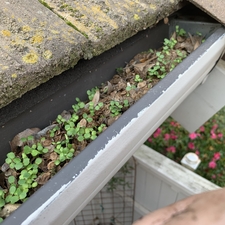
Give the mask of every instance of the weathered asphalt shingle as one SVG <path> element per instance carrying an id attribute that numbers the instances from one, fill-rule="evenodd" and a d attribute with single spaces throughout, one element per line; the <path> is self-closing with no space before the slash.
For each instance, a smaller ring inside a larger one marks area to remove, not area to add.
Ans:
<path id="1" fill-rule="evenodd" d="M 129 38 L 141 30 L 146 29 L 155 24 L 161 19 L 169 15 L 181 7 L 181 0 L 110 0 L 106 1 L 96 0 L 78 0 L 74 1 L 70 0 L 24 0 L 20 1 L 16 0 L 1 1 L 0 14 L 0 109 L 25 93 L 75 65 L 82 58 L 89 59 L 96 55 L 98 55 Z"/>
<path id="2" fill-rule="evenodd" d="M 212 17 L 224 25 L 225 25 L 225 1 L 223 0 L 189 0 L 190 2 L 194 4 L 202 10 L 207 13 Z"/>

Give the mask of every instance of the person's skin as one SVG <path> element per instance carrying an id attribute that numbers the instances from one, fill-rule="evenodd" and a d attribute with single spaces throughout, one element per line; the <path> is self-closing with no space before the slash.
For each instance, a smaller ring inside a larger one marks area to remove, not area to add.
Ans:
<path id="1" fill-rule="evenodd" d="M 145 216 L 132 224 L 135 225 L 225 225 L 225 188 L 217 190 L 206 192 L 201 194 L 195 195 L 180 201 L 161 209 L 155 211 Z"/>

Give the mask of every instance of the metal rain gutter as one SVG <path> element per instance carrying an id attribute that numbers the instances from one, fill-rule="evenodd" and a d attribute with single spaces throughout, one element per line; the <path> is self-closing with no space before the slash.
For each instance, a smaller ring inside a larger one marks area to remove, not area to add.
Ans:
<path id="1" fill-rule="evenodd" d="M 30 224 L 34 225 L 47 224 L 57 225 L 68 224 L 85 206 L 123 165 L 155 130 L 179 105 L 197 86 L 201 84 L 205 77 L 215 65 L 223 52 L 225 47 L 225 29 L 219 28 L 196 50 L 144 96 L 105 131 L 82 152 L 76 157 L 64 168 L 57 173 L 52 179 L 29 198 L 24 206 L 23 205 L 4 221 L 3 225 L 21 224 L 26 225 Z M 31 213 L 27 216 L 25 209 L 29 210 L 29 207 L 33 208 Z M 36 201 L 44 204 L 33 206 Z"/>

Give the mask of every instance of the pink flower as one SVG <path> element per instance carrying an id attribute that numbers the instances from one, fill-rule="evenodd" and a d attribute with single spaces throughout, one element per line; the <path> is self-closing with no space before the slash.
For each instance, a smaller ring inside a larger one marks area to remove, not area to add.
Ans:
<path id="1" fill-rule="evenodd" d="M 222 138 L 223 136 L 223 134 L 221 133 L 219 133 L 217 134 L 218 138 Z"/>
<path id="2" fill-rule="evenodd" d="M 212 176 L 212 179 L 216 179 L 216 175 L 214 173 Z"/>
<path id="3" fill-rule="evenodd" d="M 216 168 L 217 165 L 215 161 L 211 161 L 210 163 L 209 161 L 208 167 L 212 169 Z"/>
<path id="4" fill-rule="evenodd" d="M 213 132 L 214 131 L 218 128 L 218 124 L 214 124 L 212 128 Z"/>
<path id="5" fill-rule="evenodd" d="M 174 121 L 172 121 L 170 122 L 171 126 L 176 127 L 180 126 L 178 125 L 180 124 Z"/>
<path id="6" fill-rule="evenodd" d="M 205 130 L 205 128 L 206 127 L 202 126 L 199 128 L 200 132 L 204 132 Z"/>
<path id="7" fill-rule="evenodd" d="M 148 138 L 148 142 L 152 143 L 150 142 L 152 142 L 152 138 Z"/>
<path id="8" fill-rule="evenodd" d="M 216 139 L 217 137 L 217 135 L 216 134 L 211 132 L 211 137 L 212 139 Z"/>
<path id="9" fill-rule="evenodd" d="M 159 128 L 154 132 L 153 137 L 156 138 L 160 135 L 161 131 L 161 129 Z"/>
<path id="10" fill-rule="evenodd" d="M 170 138 L 170 134 L 166 133 L 164 136 L 164 140 L 169 140 Z"/>
<path id="11" fill-rule="evenodd" d="M 219 160 L 221 156 L 220 152 L 215 152 L 217 153 L 214 153 L 213 159 L 217 161 L 218 160 Z"/>
<path id="12" fill-rule="evenodd" d="M 190 133 L 189 136 L 190 139 L 193 140 L 195 139 L 200 135 L 195 133 Z"/>
<path id="13" fill-rule="evenodd" d="M 193 150 L 194 148 L 195 150 L 195 146 L 193 142 L 189 142 L 188 144 L 188 148 Z"/>
<path id="14" fill-rule="evenodd" d="M 200 153 L 197 149 L 195 152 L 196 155 L 200 155 Z"/>
<path id="15" fill-rule="evenodd" d="M 172 140 L 176 140 L 177 138 L 177 136 L 175 134 L 171 133 L 171 135 L 170 135 Z"/>
<path id="16" fill-rule="evenodd" d="M 169 153 L 170 152 L 175 153 L 176 152 L 176 148 L 173 146 L 171 146 L 166 149 Z"/>

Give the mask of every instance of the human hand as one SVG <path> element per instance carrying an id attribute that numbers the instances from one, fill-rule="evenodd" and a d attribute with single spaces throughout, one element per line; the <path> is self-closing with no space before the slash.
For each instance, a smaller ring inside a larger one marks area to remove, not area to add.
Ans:
<path id="1" fill-rule="evenodd" d="M 225 188 L 217 190 L 206 192 L 201 194 L 195 195 L 180 201 L 161 209 L 155 211 L 145 216 L 134 223 L 133 225 L 193 225 L 225 225 Z"/>

